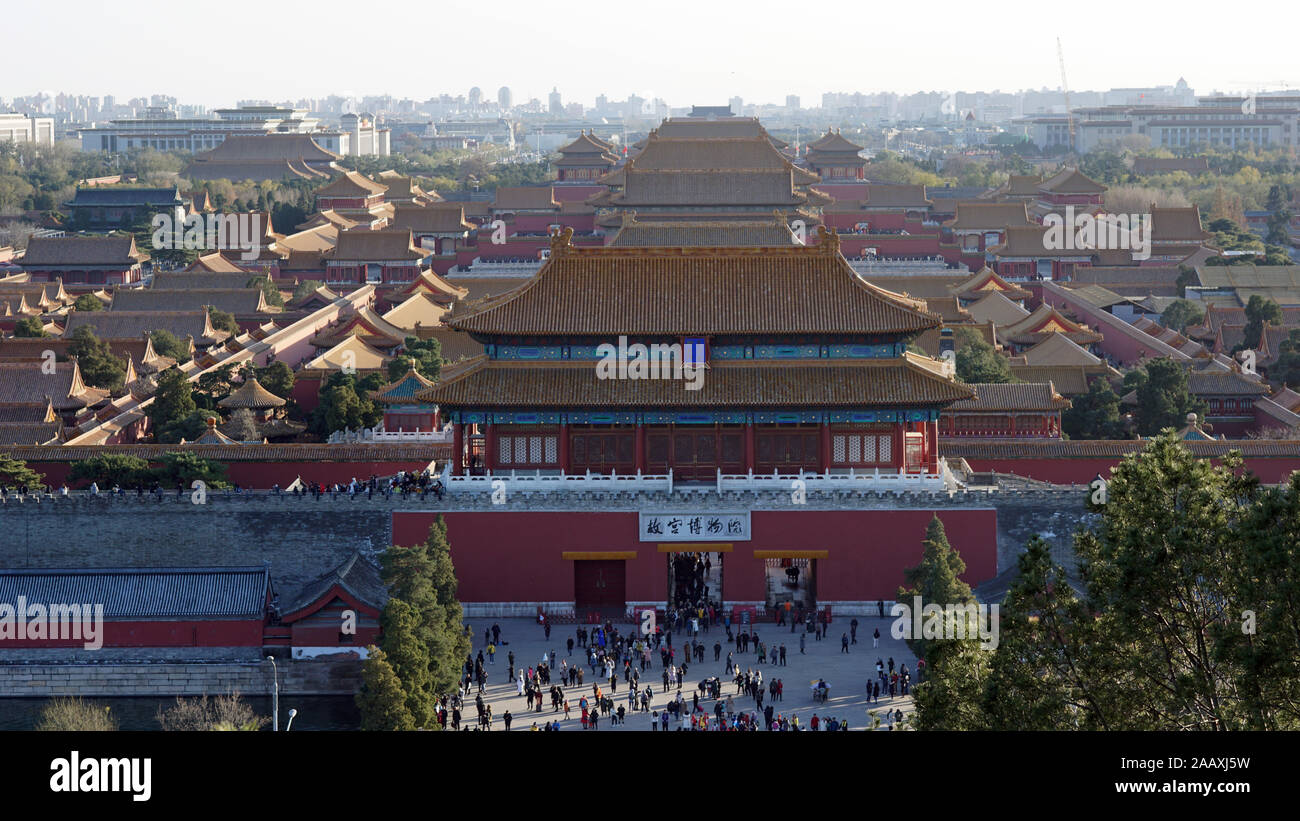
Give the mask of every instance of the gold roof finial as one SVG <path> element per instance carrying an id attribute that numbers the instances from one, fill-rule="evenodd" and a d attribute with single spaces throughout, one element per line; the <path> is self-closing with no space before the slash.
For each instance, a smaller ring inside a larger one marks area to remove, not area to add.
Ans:
<path id="1" fill-rule="evenodd" d="M 829 229 L 824 224 L 818 226 L 819 246 L 827 255 L 834 255 L 840 253 L 840 239 L 837 232 L 833 229 Z"/>

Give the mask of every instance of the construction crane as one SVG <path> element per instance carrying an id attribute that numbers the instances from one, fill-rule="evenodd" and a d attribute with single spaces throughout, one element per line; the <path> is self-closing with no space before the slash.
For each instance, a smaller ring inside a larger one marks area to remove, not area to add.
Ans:
<path id="1" fill-rule="evenodd" d="M 1061 79 L 1068 125 L 1069 151 L 1072 156 L 1075 151 L 1075 124 L 1070 104 L 1069 93 L 1063 50 L 1059 36 L 1057 39 L 1058 59 L 1060 67 Z"/>

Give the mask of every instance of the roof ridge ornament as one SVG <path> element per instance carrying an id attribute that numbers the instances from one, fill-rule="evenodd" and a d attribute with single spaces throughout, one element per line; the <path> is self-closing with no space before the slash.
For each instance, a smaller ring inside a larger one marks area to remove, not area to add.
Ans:
<path id="1" fill-rule="evenodd" d="M 840 253 L 840 239 L 837 232 L 834 228 L 829 228 L 824 224 L 818 226 L 819 248 L 823 249 L 823 253 L 830 255 L 835 255 Z"/>
<path id="2" fill-rule="evenodd" d="M 566 226 L 563 230 L 552 233 L 550 240 L 551 257 L 553 258 L 564 254 L 573 249 L 572 242 L 573 231 L 572 227 Z"/>

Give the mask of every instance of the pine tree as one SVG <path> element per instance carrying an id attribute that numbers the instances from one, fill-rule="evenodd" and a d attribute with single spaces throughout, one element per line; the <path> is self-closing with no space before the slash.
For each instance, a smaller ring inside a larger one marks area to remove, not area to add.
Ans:
<path id="1" fill-rule="evenodd" d="M 433 725 L 435 696 L 431 686 L 431 668 L 428 645 L 423 640 L 419 615 L 412 606 L 398 597 L 388 599 L 381 616 L 381 623 L 385 656 L 399 680 L 406 697 L 405 703 L 417 728 Z"/>
<path id="2" fill-rule="evenodd" d="M 1106 717 L 1097 711 L 1087 695 L 1087 650 L 1092 639 L 1087 633 L 1093 619 L 1067 582 L 1064 568 L 1052 560 L 1048 543 L 1037 534 L 1028 541 L 1025 552 L 1018 559 L 1019 574 L 1000 607 L 999 644 L 993 657 L 982 704 L 994 729 L 1019 730 L 1066 730 L 1086 728 L 1106 729 Z"/>
<path id="3" fill-rule="evenodd" d="M 407 706 L 407 698 L 397 674 L 382 650 L 372 645 L 368 649 L 368 657 L 362 666 L 362 686 L 355 699 L 361 714 L 361 729 L 365 731 L 407 731 L 416 729 L 415 720 Z"/>
<path id="4" fill-rule="evenodd" d="M 18 459 L 7 453 L 0 453 L 0 487 L 17 487 L 25 485 L 30 488 L 40 485 L 43 479 L 43 475 L 32 470 L 28 467 L 25 461 Z"/>
<path id="5" fill-rule="evenodd" d="M 927 525 L 921 561 L 918 565 L 904 570 L 904 578 L 907 586 L 899 588 L 898 601 L 912 607 L 916 597 L 920 597 L 922 606 L 932 604 L 942 607 L 963 604 L 975 601 L 970 588 L 959 576 L 966 571 L 966 565 L 960 556 L 949 544 L 943 524 L 936 514 Z M 919 636 L 913 636 L 909 643 L 919 658 L 928 658 L 931 641 Z"/>
<path id="6" fill-rule="evenodd" d="M 1257 540 L 1241 527 L 1257 494 L 1258 479 L 1241 471 L 1242 459 L 1233 453 L 1222 458 L 1219 466 L 1194 458 L 1171 431 L 1156 438 L 1113 470 L 1099 527 L 1076 536 L 1075 543 L 1090 608 L 1096 613 L 1089 639 L 1088 695 L 1109 730 L 1243 729 L 1243 706 L 1237 681 L 1241 671 L 1223 659 L 1215 639 L 1216 631 L 1236 621 L 1242 609 L 1260 604 L 1242 600 L 1234 588 L 1235 568 L 1248 562 L 1243 554 Z"/>

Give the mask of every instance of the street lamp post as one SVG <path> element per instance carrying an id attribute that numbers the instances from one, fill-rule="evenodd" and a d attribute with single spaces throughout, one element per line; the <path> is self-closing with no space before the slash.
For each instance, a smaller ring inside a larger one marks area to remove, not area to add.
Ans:
<path id="1" fill-rule="evenodd" d="M 294 718 L 298 712 L 295 708 L 291 708 L 288 713 L 289 719 L 286 725 L 286 732 L 291 729 L 292 722 Z"/>
<path id="2" fill-rule="evenodd" d="M 273 656 L 267 655 L 267 660 L 271 662 L 273 669 L 273 731 L 278 731 L 278 670 L 275 660 Z"/>

